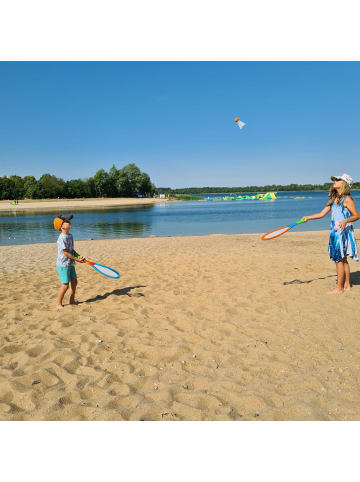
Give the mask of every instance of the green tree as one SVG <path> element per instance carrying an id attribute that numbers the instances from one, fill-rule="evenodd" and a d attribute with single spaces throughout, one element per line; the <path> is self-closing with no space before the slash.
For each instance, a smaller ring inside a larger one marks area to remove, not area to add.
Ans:
<path id="1" fill-rule="evenodd" d="M 146 196 L 152 196 L 154 192 L 155 187 L 151 181 L 150 176 L 147 174 L 142 172 L 140 175 L 139 179 L 138 192 L 143 195 Z"/>
<path id="2" fill-rule="evenodd" d="M 9 177 L 13 184 L 13 195 L 14 199 L 23 199 L 25 193 L 24 186 L 24 181 L 21 177 L 16 175 L 13 175 Z"/>
<path id="3" fill-rule="evenodd" d="M 0 196 L 1 200 L 14 199 L 14 185 L 13 181 L 6 176 L 4 176 L 0 178 Z"/>
<path id="4" fill-rule="evenodd" d="M 71 180 L 66 182 L 65 185 L 65 196 L 69 198 L 78 198 L 85 197 L 85 183 L 80 179 L 74 179 L 76 180 Z"/>
<path id="5" fill-rule="evenodd" d="M 153 192 L 153 185 L 148 174 L 142 172 L 136 164 L 133 163 L 126 165 L 118 171 L 118 189 L 120 196 L 134 197 L 138 194 L 149 195 Z"/>
<path id="6" fill-rule="evenodd" d="M 33 176 L 25 176 L 24 179 L 24 191 L 25 189 L 24 197 L 29 199 L 33 199 L 34 198 L 34 194 L 36 190 L 36 188 L 37 182 L 35 177 Z"/>
<path id="7" fill-rule="evenodd" d="M 118 170 L 117 187 L 118 195 L 121 197 L 131 197 L 132 195 L 132 188 L 130 179 L 126 172 L 122 169 Z"/>
<path id="8" fill-rule="evenodd" d="M 47 173 L 41 176 L 37 183 L 35 192 L 34 194 L 36 198 L 41 199 L 62 197 L 64 196 L 65 186 L 65 181 L 62 179 Z"/>
<path id="9" fill-rule="evenodd" d="M 113 165 L 110 169 L 108 175 L 107 187 L 106 189 L 109 197 L 117 197 L 119 194 L 118 186 L 118 182 L 119 172 L 115 165 Z"/>
<path id="10" fill-rule="evenodd" d="M 104 169 L 99 169 L 94 176 L 94 180 L 95 184 L 96 192 L 97 197 L 103 197 L 107 195 L 108 175 Z"/>
<path id="11" fill-rule="evenodd" d="M 87 197 L 96 197 L 96 188 L 94 178 L 91 177 L 84 180 L 84 196 Z"/>

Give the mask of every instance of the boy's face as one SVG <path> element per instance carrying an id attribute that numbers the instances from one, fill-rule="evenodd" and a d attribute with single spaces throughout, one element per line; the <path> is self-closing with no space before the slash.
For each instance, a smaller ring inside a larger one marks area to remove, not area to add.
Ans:
<path id="1" fill-rule="evenodd" d="M 67 221 L 63 222 L 63 223 L 61 227 L 61 230 L 63 234 L 67 234 L 71 231 L 70 230 L 72 227 L 71 223 Z"/>

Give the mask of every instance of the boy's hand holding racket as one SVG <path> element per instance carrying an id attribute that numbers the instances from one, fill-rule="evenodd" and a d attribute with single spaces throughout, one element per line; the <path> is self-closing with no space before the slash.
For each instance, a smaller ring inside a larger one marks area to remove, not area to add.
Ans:
<path id="1" fill-rule="evenodd" d="M 81 256 L 77 253 L 75 251 L 74 255 L 75 261 L 80 263 L 84 263 L 85 262 L 85 258 Z"/>

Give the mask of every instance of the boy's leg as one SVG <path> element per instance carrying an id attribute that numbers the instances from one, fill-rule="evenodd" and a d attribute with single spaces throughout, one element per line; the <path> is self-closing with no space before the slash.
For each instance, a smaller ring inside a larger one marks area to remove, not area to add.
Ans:
<path id="1" fill-rule="evenodd" d="M 346 257 L 343 259 L 344 265 L 345 278 L 344 281 L 344 290 L 349 291 L 351 290 L 350 279 L 350 268 Z"/>
<path id="2" fill-rule="evenodd" d="M 62 284 L 60 289 L 58 293 L 57 300 L 57 308 L 63 308 L 62 302 L 65 294 L 69 287 L 69 283 L 65 283 L 67 284 Z"/>
<path id="3" fill-rule="evenodd" d="M 76 304 L 75 299 L 75 295 L 77 284 L 77 278 L 72 278 L 70 284 L 71 284 L 70 295 L 70 304 Z"/>

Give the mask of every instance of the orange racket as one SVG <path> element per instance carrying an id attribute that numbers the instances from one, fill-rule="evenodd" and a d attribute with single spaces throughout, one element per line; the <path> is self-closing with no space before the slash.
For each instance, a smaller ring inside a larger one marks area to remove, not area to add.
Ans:
<path id="1" fill-rule="evenodd" d="M 300 220 L 299 221 L 290 225 L 285 226 L 277 229 L 273 231 L 269 232 L 265 234 L 260 238 L 263 240 L 269 240 L 274 239 L 284 234 L 294 227 L 295 226 L 304 222 L 305 221 Z"/>

